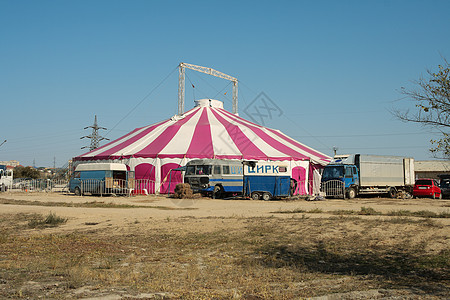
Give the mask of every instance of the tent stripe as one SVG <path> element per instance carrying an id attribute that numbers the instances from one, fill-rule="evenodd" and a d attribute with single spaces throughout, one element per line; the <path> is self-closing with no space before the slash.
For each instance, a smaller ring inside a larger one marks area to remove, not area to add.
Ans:
<path id="1" fill-rule="evenodd" d="M 247 157 L 253 159 L 262 159 L 268 157 L 261 150 L 257 148 L 253 142 L 246 136 L 238 126 L 233 124 L 226 120 L 215 111 L 213 109 L 212 112 L 217 119 L 222 123 L 235 144 L 237 146 L 243 157 Z"/>
<path id="2" fill-rule="evenodd" d="M 214 158 L 214 151 L 211 136 L 211 130 L 210 125 L 208 121 L 207 110 L 205 107 L 200 110 L 202 111 L 201 115 L 194 132 L 189 148 L 186 153 L 186 157 L 193 158 Z"/>
<path id="3" fill-rule="evenodd" d="M 268 144 L 274 148 L 287 156 L 290 156 L 299 158 L 304 159 L 309 159 L 306 155 L 296 151 L 291 148 L 288 147 L 278 141 L 274 139 L 266 133 L 261 129 L 256 126 L 251 125 L 247 124 L 243 124 L 238 118 L 234 118 L 236 123 L 243 125 L 249 128 L 260 138 Z"/>
<path id="4" fill-rule="evenodd" d="M 158 155 L 161 151 L 172 139 L 183 125 L 191 119 L 195 114 L 191 112 L 191 114 L 169 126 L 151 143 L 143 149 L 141 151 L 137 152 L 137 156 L 148 155 L 151 157 Z"/>
<path id="5" fill-rule="evenodd" d="M 304 145 L 290 138 L 276 130 L 265 127 L 262 126 L 251 122 L 233 114 L 223 109 L 220 109 L 220 112 L 225 114 L 231 118 L 232 118 L 236 119 L 236 121 L 245 126 L 256 128 L 258 128 L 269 131 L 275 135 L 288 142 L 303 151 L 320 159 L 320 160 L 324 160 L 327 164 L 330 160 L 331 159 L 329 157 L 319 152 L 315 151 L 311 148 Z M 300 155 L 304 156 L 306 155 L 302 154 Z"/>

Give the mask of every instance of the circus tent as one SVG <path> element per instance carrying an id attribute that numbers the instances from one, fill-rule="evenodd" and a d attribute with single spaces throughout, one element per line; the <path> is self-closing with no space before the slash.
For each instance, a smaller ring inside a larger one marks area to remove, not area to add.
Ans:
<path id="1" fill-rule="evenodd" d="M 86 162 L 121 162 L 126 164 L 130 170 L 135 172 L 135 179 L 148 179 L 155 183 L 150 190 L 157 193 L 167 193 L 169 188 L 168 179 L 171 170 L 184 165 L 190 160 L 203 158 L 222 159 L 277 161 L 285 161 L 291 164 L 292 176 L 299 184 L 296 192 L 302 194 L 312 194 L 313 181 L 317 179 L 318 174 L 317 170 L 330 161 L 330 157 L 300 143 L 287 136 L 278 130 L 267 128 L 248 121 L 225 110 L 221 101 L 208 99 L 196 100 L 196 107 L 179 116 L 154 124 L 139 128 L 99 148 L 74 158 L 76 164 Z M 171 179 L 172 183 L 170 190 L 175 186 L 174 182 L 182 182 L 181 174 L 177 173 Z"/>

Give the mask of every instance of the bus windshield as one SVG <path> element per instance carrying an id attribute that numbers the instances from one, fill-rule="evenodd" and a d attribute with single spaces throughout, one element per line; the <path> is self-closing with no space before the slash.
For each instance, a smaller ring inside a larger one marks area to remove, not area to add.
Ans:
<path id="1" fill-rule="evenodd" d="M 211 173 L 211 169 L 212 169 L 211 165 L 197 165 L 195 166 L 187 166 L 186 171 L 186 175 L 210 175 Z"/>

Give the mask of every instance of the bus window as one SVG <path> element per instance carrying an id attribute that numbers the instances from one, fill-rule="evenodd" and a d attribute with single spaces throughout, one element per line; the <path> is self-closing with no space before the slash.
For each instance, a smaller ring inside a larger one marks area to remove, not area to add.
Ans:
<path id="1" fill-rule="evenodd" d="M 194 175 L 195 173 L 195 166 L 187 166 L 186 171 L 186 175 Z"/>
<path id="2" fill-rule="evenodd" d="M 196 166 L 196 175 L 210 175 L 211 173 L 211 166 L 209 165 L 199 165 L 201 166 Z"/>
<path id="3" fill-rule="evenodd" d="M 223 174 L 230 174 L 230 167 L 228 166 L 223 166 Z"/>
<path id="4" fill-rule="evenodd" d="M 221 167 L 219 165 L 215 165 L 213 171 L 214 169 L 214 174 L 221 174 Z"/>

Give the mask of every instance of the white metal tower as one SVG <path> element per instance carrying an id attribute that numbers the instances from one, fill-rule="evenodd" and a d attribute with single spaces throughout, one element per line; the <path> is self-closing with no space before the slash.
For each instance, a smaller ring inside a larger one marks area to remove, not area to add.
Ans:
<path id="1" fill-rule="evenodd" d="M 232 97 L 232 114 L 238 114 L 238 79 L 218 71 L 211 68 L 204 67 L 186 63 L 179 63 L 179 75 L 178 98 L 178 115 L 182 115 L 184 112 L 185 85 L 185 68 L 191 69 L 200 72 L 217 77 L 229 80 L 233 82 Z"/>

